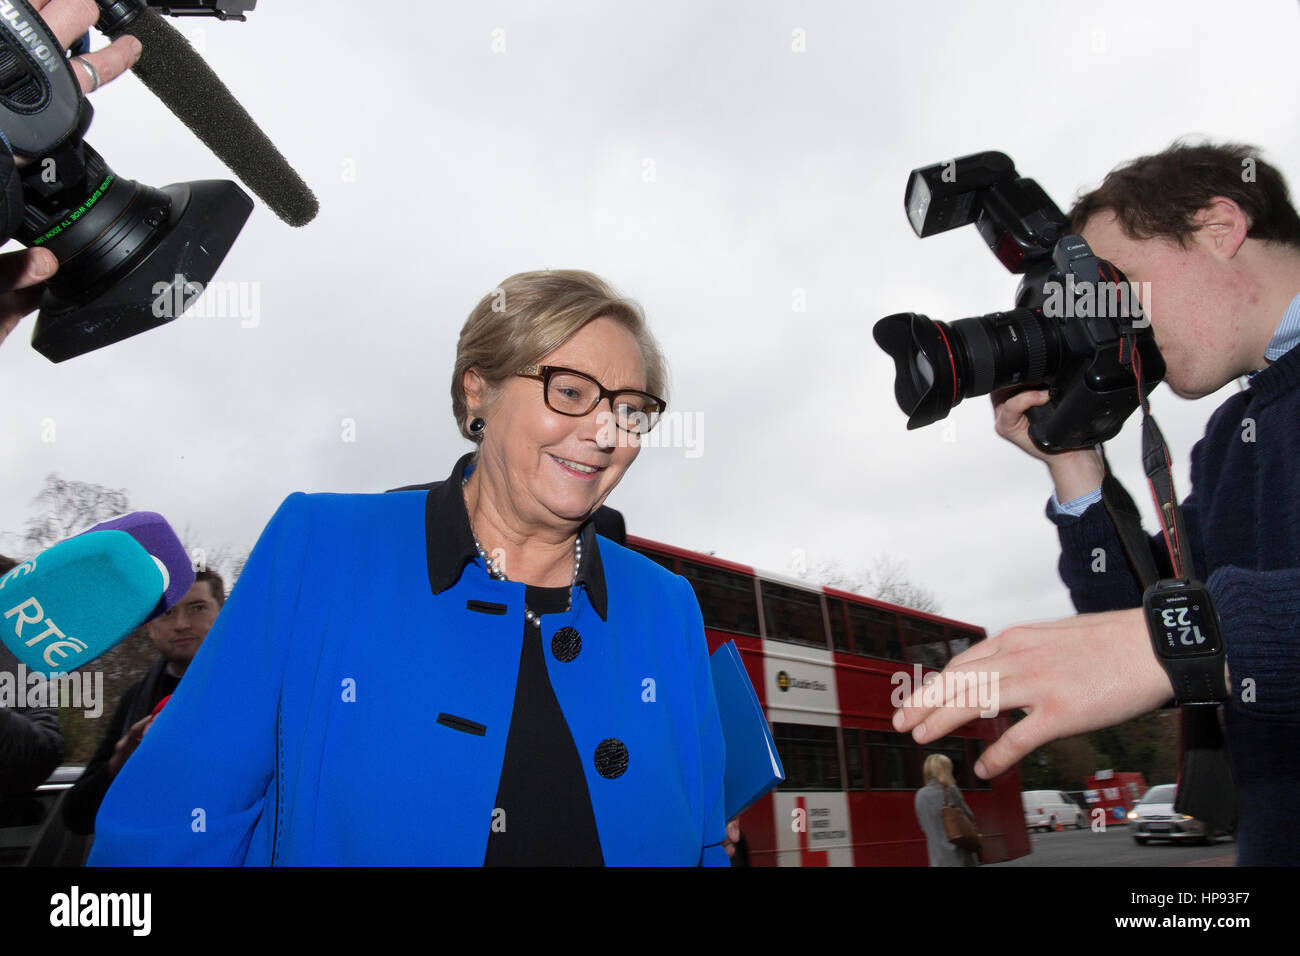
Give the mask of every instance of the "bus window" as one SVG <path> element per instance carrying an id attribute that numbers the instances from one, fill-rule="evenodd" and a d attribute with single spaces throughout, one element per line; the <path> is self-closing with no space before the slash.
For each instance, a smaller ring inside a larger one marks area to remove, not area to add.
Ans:
<path id="1" fill-rule="evenodd" d="M 955 657 L 984 638 L 980 632 L 951 626 L 949 630 L 949 644 L 952 656 Z"/>
<path id="2" fill-rule="evenodd" d="M 777 786 L 779 790 L 842 790 L 836 728 L 810 725 L 773 723 L 772 728 L 777 750 L 786 773 L 786 780 Z"/>
<path id="3" fill-rule="evenodd" d="M 760 586 L 763 597 L 764 618 L 767 639 L 824 648 L 828 646 L 820 593 L 762 581 Z"/>
<path id="4" fill-rule="evenodd" d="M 847 790 L 861 790 L 865 789 L 864 769 L 861 745 L 861 731 L 854 729 L 843 729 L 847 779 Z"/>
<path id="5" fill-rule="evenodd" d="M 756 604 L 752 579 L 735 573 L 682 560 L 681 573 L 693 586 L 702 611 L 705 627 L 740 635 L 759 636 Z"/>
<path id="6" fill-rule="evenodd" d="M 891 732 L 865 731 L 867 749 L 868 785 L 870 790 L 914 790 L 922 787 L 922 759 L 920 751 L 910 736 Z"/>
<path id="7" fill-rule="evenodd" d="M 827 597 L 826 602 L 832 640 L 832 645 L 835 650 L 847 653 L 851 650 L 849 638 L 844 619 L 844 603 L 841 599 Z"/>
<path id="8" fill-rule="evenodd" d="M 925 667 L 941 670 L 950 659 L 942 624 L 924 619 L 904 617 L 903 628 L 906 644 L 907 662 L 920 664 Z"/>
<path id="9" fill-rule="evenodd" d="M 895 661 L 903 661 L 902 646 L 898 628 L 898 617 L 896 613 L 870 606 L 851 603 L 847 606 L 855 653 L 869 657 Z"/>

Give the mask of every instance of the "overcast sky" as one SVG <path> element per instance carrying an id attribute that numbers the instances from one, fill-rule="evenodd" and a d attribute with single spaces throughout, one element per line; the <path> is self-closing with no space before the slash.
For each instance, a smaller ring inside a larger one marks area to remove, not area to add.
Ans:
<path id="1" fill-rule="evenodd" d="M 56 366 L 30 348 L 31 318 L 0 348 L 0 372 L 9 411 L 0 424 L 0 546 L 11 553 L 46 473 L 128 490 L 132 508 L 157 510 L 209 547 L 249 548 L 280 501 L 293 490 L 363 492 L 443 478 L 468 446 L 454 427 L 448 390 L 456 336 L 470 308 L 508 274 L 545 267 L 591 269 L 642 304 L 671 364 L 671 405 L 684 442 L 645 449 L 609 502 L 625 512 L 630 532 L 789 575 L 795 557 L 860 567 L 887 553 L 940 596 L 944 613 L 990 629 L 1072 612 L 1056 573 L 1057 538 L 1042 512 L 1050 487 L 1045 468 L 995 436 L 987 397 L 961 404 L 945 424 L 909 433 L 892 396 L 892 364 L 870 337 L 876 319 L 904 309 L 948 320 L 1009 308 L 1015 285 L 971 227 L 918 241 L 902 210 L 909 170 L 987 148 L 1005 151 L 1063 206 L 1120 162 L 1188 134 L 1252 142 L 1300 188 L 1300 86 L 1294 77 L 1300 10 L 1295 0 L 1116 2 L 560 2 L 510 3 L 397 0 L 363 7 L 337 0 L 262 0 L 245 24 L 176 20 L 319 195 L 321 216 L 302 230 L 288 228 L 260 203 L 216 278 L 235 285 L 255 314 L 198 315 Z M 130 75 L 93 96 L 97 115 L 87 138 L 120 174 L 155 185 L 230 174 Z M 1187 492 L 1187 454 L 1224 394 L 1189 404 L 1161 386 L 1153 400 Z M 1110 459 L 1156 526 L 1140 473 L 1135 419 L 1110 447 Z"/>

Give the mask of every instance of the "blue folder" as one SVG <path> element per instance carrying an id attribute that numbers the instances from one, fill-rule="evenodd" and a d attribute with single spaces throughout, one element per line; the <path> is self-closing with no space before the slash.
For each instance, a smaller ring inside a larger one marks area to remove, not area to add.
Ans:
<path id="1" fill-rule="evenodd" d="M 710 664 L 726 749 L 724 805 L 727 820 L 733 819 L 785 779 L 784 771 L 765 716 L 734 641 L 727 641 L 711 655 Z"/>

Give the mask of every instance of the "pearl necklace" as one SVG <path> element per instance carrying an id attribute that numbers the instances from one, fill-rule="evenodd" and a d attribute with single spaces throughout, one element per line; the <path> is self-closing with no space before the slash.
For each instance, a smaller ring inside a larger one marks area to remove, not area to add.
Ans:
<path id="1" fill-rule="evenodd" d="M 498 580 L 508 580 L 506 574 L 499 568 L 494 560 L 486 554 L 477 537 L 470 521 L 470 529 L 478 555 L 482 558 L 491 578 Z M 571 581 L 565 613 L 571 610 L 573 592 L 575 588 L 581 563 L 582 547 L 581 534 L 575 538 L 575 552 L 573 576 Z M 527 621 L 540 629 L 540 616 L 525 604 L 525 617 Z M 468 481 L 468 476 L 462 480 L 462 490 L 466 487 Z"/>

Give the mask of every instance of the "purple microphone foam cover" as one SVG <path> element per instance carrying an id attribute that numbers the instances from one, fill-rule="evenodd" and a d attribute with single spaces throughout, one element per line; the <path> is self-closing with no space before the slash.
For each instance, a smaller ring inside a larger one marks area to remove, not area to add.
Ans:
<path id="1" fill-rule="evenodd" d="M 123 515 L 96 525 L 82 534 L 105 530 L 118 530 L 130 535 L 165 568 L 167 585 L 159 605 L 150 615 L 150 619 L 166 611 L 180 601 L 194 584 L 195 575 L 190 558 L 183 545 L 165 518 L 154 512 L 141 511 Z"/>

